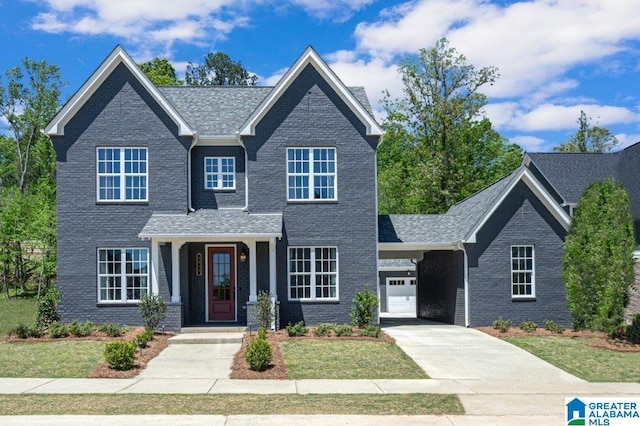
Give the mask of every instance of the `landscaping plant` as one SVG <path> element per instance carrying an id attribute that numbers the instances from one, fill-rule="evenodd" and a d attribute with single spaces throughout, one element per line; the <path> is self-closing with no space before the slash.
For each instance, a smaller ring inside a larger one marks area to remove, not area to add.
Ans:
<path id="1" fill-rule="evenodd" d="M 245 354 L 245 358 L 251 369 L 255 371 L 265 371 L 268 367 L 272 359 L 272 347 L 266 339 L 266 331 L 264 328 L 260 328 L 258 332 L 258 336 L 251 340 L 247 346 Z"/>
<path id="2" fill-rule="evenodd" d="M 362 336 L 369 337 L 380 338 L 382 333 L 381 329 L 379 326 L 373 325 L 370 324 L 361 329 L 359 333 Z"/>
<path id="3" fill-rule="evenodd" d="M 300 321 L 295 324 L 290 323 L 286 326 L 286 330 L 289 337 L 296 337 L 303 336 L 307 334 L 308 330 L 305 326 L 303 321 Z"/>
<path id="4" fill-rule="evenodd" d="M 360 328 L 364 328 L 368 325 L 372 324 L 375 318 L 375 312 L 378 305 L 378 299 L 375 293 L 367 288 L 367 284 L 362 291 L 357 290 L 355 295 L 352 301 L 353 303 L 350 314 L 353 325 Z"/>
<path id="5" fill-rule="evenodd" d="M 165 300 L 159 295 L 151 295 L 145 294 L 140 299 L 138 306 L 138 310 L 143 318 L 146 328 L 150 330 L 155 331 L 161 321 L 165 320 L 167 309 L 167 305 Z"/>
<path id="6" fill-rule="evenodd" d="M 36 315 L 36 326 L 41 329 L 45 329 L 49 327 L 50 324 L 60 321 L 60 317 L 57 311 L 57 304 L 60 299 L 60 294 L 56 288 L 50 288 L 38 301 Z"/>
<path id="7" fill-rule="evenodd" d="M 132 368 L 135 362 L 136 344 L 135 342 L 118 341 L 110 342 L 105 344 L 104 357 L 110 368 L 117 370 L 128 370 Z"/>
<path id="8" fill-rule="evenodd" d="M 500 316 L 497 320 L 493 321 L 492 325 L 494 329 L 498 330 L 499 332 L 504 333 L 510 328 L 512 324 L 512 320 L 511 319 L 505 320 Z"/>
<path id="9" fill-rule="evenodd" d="M 334 327 L 334 331 L 336 335 L 337 336 L 349 336 L 353 335 L 353 328 L 351 325 L 347 324 L 340 324 L 342 325 L 337 325 Z"/>
<path id="10" fill-rule="evenodd" d="M 535 322 L 529 321 L 522 321 L 520 324 L 520 329 L 528 333 L 532 333 L 536 331 L 538 327 L 538 326 Z"/>
<path id="11" fill-rule="evenodd" d="M 313 330 L 313 332 L 314 336 L 319 337 L 325 337 L 330 336 L 335 327 L 335 324 L 331 323 L 319 323 Z"/>
<path id="12" fill-rule="evenodd" d="M 272 301 L 272 297 L 270 293 L 265 291 L 260 291 L 257 296 L 257 300 L 254 306 L 254 315 L 261 328 L 270 329 L 274 315 L 274 307 Z"/>
<path id="13" fill-rule="evenodd" d="M 108 323 L 99 327 L 98 330 L 106 334 L 110 337 L 118 337 L 122 335 L 123 334 L 123 330 L 121 326 L 115 323 Z"/>
<path id="14" fill-rule="evenodd" d="M 545 330 L 561 334 L 565 331 L 565 327 L 559 324 L 558 324 L 551 320 L 544 320 L 544 326 Z"/>
<path id="15" fill-rule="evenodd" d="M 94 329 L 94 325 L 91 321 L 87 321 L 82 323 L 78 323 L 78 321 L 74 319 L 68 326 L 69 332 L 73 335 L 77 337 L 86 337 L 92 334 Z"/>
<path id="16" fill-rule="evenodd" d="M 640 343 L 640 314 L 635 314 L 632 319 L 632 322 L 624 328 L 624 334 L 626 339 L 633 343 Z"/>
<path id="17" fill-rule="evenodd" d="M 48 329 L 48 333 L 51 338 L 60 338 L 67 337 L 69 334 L 69 330 L 67 326 L 63 324 L 58 322 L 55 322 L 50 325 Z"/>

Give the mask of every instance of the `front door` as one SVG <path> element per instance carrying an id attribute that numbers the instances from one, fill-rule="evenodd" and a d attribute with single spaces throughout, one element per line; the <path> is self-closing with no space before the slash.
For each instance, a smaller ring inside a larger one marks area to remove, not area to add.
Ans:
<path id="1" fill-rule="evenodd" d="M 207 253 L 208 265 L 208 321 L 235 321 L 235 251 L 233 247 L 208 247 Z"/>

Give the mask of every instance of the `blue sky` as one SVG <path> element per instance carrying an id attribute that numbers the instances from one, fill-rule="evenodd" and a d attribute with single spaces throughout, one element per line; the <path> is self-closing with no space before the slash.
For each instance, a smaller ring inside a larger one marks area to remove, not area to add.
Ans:
<path id="1" fill-rule="evenodd" d="M 139 62 L 158 56 L 169 58 L 181 74 L 189 62 L 198 63 L 208 51 L 223 51 L 258 75 L 262 84 L 274 84 L 285 69 L 292 64 L 307 45 L 312 44 L 347 85 L 360 85 L 366 88 L 378 118 L 384 117 L 379 102 L 385 89 L 395 96 L 401 95 L 402 87 L 397 75 L 396 64 L 403 55 L 414 54 L 422 47 L 430 48 L 440 37 L 445 37 L 477 67 L 497 66 L 501 75 L 496 84 L 483 90 L 490 99 L 485 111 L 500 133 L 529 151 L 547 151 L 574 134 L 580 110 L 584 110 L 593 122 L 610 129 L 625 146 L 640 141 L 640 100 L 637 75 L 640 70 L 640 0 L 533 0 L 529 1 L 489 0 L 70 0 L 0 0 L 0 72 L 17 65 L 24 56 L 57 64 L 66 83 L 64 98 L 73 94 L 116 44 L 121 44 Z"/>

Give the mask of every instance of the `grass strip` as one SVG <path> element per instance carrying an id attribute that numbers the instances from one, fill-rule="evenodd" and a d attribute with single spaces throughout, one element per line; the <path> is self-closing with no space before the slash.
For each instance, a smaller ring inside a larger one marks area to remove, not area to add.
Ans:
<path id="1" fill-rule="evenodd" d="M 425 372 L 407 355 L 394 343 L 370 341 L 340 340 L 301 339 L 284 342 L 280 346 L 287 368 L 287 374 L 290 379 L 424 379 L 428 378 Z"/>
<path id="2" fill-rule="evenodd" d="M 0 296 L 0 338 L 5 336 L 14 328 L 21 323 L 31 327 L 35 323 L 37 302 L 36 298 L 22 298 L 22 297 L 6 299 L 4 296 Z"/>
<path id="3" fill-rule="evenodd" d="M 640 382 L 640 352 L 617 352 L 588 346 L 590 338 L 569 338 L 549 336 L 524 336 L 522 337 L 507 337 L 503 339 L 521 348 L 567 372 L 590 382 Z"/>
<path id="4" fill-rule="evenodd" d="M 293 394 L 264 395 L 252 394 L 218 394 L 196 395 L 173 394 L 163 395 L 154 394 L 136 395 L 90 395 L 86 394 L 72 395 L 63 394 L 59 395 L 0 395 L 0 415 L 72 415 L 77 414 L 100 415 L 149 414 L 176 414 L 193 415 L 197 414 L 224 415 L 254 414 L 258 415 L 297 414 L 408 415 L 453 415 L 464 414 L 464 409 L 457 396 L 448 394 L 349 394 L 331 395 L 309 394 L 305 395 Z"/>

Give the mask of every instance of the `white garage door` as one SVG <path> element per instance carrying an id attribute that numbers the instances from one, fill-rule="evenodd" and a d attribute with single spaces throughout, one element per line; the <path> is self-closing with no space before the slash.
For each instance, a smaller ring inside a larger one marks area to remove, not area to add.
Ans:
<path id="1" fill-rule="evenodd" d="M 386 284 L 387 286 L 387 309 L 389 313 L 416 313 L 416 278 L 407 277 L 387 278 Z"/>

